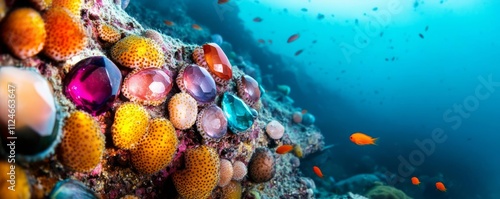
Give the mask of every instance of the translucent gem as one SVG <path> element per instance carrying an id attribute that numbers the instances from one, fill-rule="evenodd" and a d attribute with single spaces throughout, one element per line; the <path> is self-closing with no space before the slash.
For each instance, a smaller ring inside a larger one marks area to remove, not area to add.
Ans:
<path id="1" fill-rule="evenodd" d="M 260 88 L 258 83 L 255 79 L 250 76 L 246 75 L 242 75 L 244 76 L 241 76 L 238 82 L 238 93 L 241 98 L 248 104 L 251 106 L 257 102 L 260 98 L 261 94 Z"/>
<path id="2" fill-rule="evenodd" d="M 229 93 L 224 93 L 222 101 L 222 108 L 227 119 L 229 128 L 235 133 L 246 131 L 248 129 L 252 126 L 254 121 L 254 117 L 251 110 L 241 99 L 234 95 Z"/>
<path id="3" fill-rule="evenodd" d="M 100 114 L 110 109 L 114 101 L 119 94 L 122 76 L 120 71 L 116 65 L 112 61 L 105 57 L 101 56 L 97 56 L 91 57 L 82 60 L 75 65 L 66 76 L 64 80 L 64 95 L 73 102 L 78 108 L 88 112 L 95 116 Z"/>
<path id="4" fill-rule="evenodd" d="M 166 69 L 151 68 L 142 69 L 136 70 L 129 74 L 125 79 L 122 87 L 122 91 L 124 96 L 135 102 L 139 102 L 145 105 L 158 105 L 164 102 L 173 85 L 172 82 L 172 78 L 169 74 L 171 73 Z"/>
<path id="5" fill-rule="evenodd" d="M 182 89 L 186 91 L 195 99 L 199 102 L 203 103 L 207 103 L 211 102 L 215 100 L 216 94 L 216 85 L 214 80 L 210 74 L 206 69 L 196 65 L 189 65 L 183 69 L 179 77 L 178 83 Z"/>
<path id="6" fill-rule="evenodd" d="M 210 105 L 201 111 L 198 118 L 197 123 L 197 128 L 200 133 L 205 137 L 217 139 L 221 138 L 226 134 L 227 130 L 227 120 L 222 109 L 215 105 Z"/>
<path id="7" fill-rule="evenodd" d="M 217 44 L 213 43 L 208 43 L 203 45 L 203 50 L 205 58 L 205 60 L 208 66 L 210 72 L 212 73 L 219 78 L 226 81 L 231 79 L 232 77 L 232 67 L 227 57 L 224 52 Z"/>
<path id="8" fill-rule="evenodd" d="M 89 188 L 79 181 L 71 179 L 67 179 L 62 181 L 57 182 L 53 189 L 52 190 L 49 195 L 49 198 L 54 199 L 76 198 L 85 199 L 96 199 L 98 198 L 94 192 Z"/>
<path id="9" fill-rule="evenodd" d="M 2 104 L 0 119 L 0 135 L 2 146 L 9 154 L 11 149 L 7 144 L 15 140 L 15 151 L 16 155 L 27 161 L 34 161 L 43 159 L 52 153 L 56 145 L 60 142 L 61 122 L 62 115 L 56 104 L 51 87 L 45 78 L 35 71 L 13 67 L 0 67 L 0 74 L 0 104 Z"/>

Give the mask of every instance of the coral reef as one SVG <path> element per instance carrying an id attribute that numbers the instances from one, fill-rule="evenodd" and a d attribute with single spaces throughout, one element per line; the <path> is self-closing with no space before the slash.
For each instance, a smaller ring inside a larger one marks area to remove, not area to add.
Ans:
<path id="1" fill-rule="evenodd" d="M 112 135 L 114 144 L 118 147 L 124 149 L 131 149 L 141 140 L 143 136 L 147 131 L 149 123 L 150 118 L 149 114 L 145 108 L 138 104 L 132 103 L 124 103 L 118 107 L 115 113 L 115 117 L 114 122 L 112 126 Z"/>
<path id="2" fill-rule="evenodd" d="M 111 49 L 111 55 L 116 62 L 123 66 L 131 68 L 136 68 L 155 67 L 160 68 L 165 64 L 163 51 L 159 45 L 151 39 L 144 37 L 136 35 L 131 35 L 122 39 L 115 44 Z"/>
<path id="3" fill-rule="evenodd" d="M 402 191 L 391 186 L 382 185 L 378 185 L 369 190 L 369 191 L 364 195 L 370 199 L 412 199 L 412 198 L 408 196 Z"/>

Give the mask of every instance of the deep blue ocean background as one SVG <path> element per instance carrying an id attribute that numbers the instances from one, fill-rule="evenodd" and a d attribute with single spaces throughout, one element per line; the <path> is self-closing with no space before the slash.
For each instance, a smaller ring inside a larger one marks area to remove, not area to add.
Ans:
<path id="1" fill-rule="evenodd" d="M 262 73 L 262 85 L 272 91 L 278 83 L 291 86 L 290 97 L 295 100 L 294 105 L 307 110 L 316 117 L 316 124 L 325 135 L 327 144 L 335 144 L 327 159 L 320 162 L 325 169 L 324 174 L 339 180 L 361 173 L 368 173 L 383 169 L 400 177 L 400 181 L 391 183 L 414 198 L 455 198 L 500 199 L 500 53 L 499 49 L 500 17 L 500 1 L 492 0 L 269 0 L 248 1 L 244 0 L 233 0 L 219 6 L 214 0 L 189 0 L 185 2 L 189 16 L 213 34 L 218 33 L 233 46 L 234 51 L 259 65 Z M 377 146 L 358 146 L 350 142 L 349 135 L 358 130 L 379 139 Z M 144 5 L 160 12 L 164 9 L 171 9 L 177 1 L 158 3 L 154 1 L 144 1 Z M 445 193 L 437 191 L 433 185 L 437 181 L 443 181 L 449 190 Z M 410 176 L 419 176 L 423 184 L 419 188 L 410 184 Z M 431 144 L 433 132 L 440 132 L 440 142 Z M 295 42 L 287 43 L 288 37 L 298 32 L 300 36 Z M 417 142 L 426 142 L 425 149 L 420 148 Z M 262 22 L 253 22 L 256 17 L 262 18 Z M 405 160 L 412 166 L 410 171 L 406 172 L 408 168 Z M 296 51 L 303 49 L 302 53 L 295 56 Z M 264 39 L 264 44 L 257 42 Z"/>

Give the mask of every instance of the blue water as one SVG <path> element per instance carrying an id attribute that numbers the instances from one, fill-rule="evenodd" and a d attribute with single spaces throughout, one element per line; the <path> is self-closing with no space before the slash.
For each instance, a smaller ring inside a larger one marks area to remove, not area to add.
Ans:
<path id="1" fill-rule="evenodd" d="M 414 198 L 500 198 L 500 144 L 500 67 L 500 55 L 498 37 L 500 30 L 499 17 L 500 0 L 369 0 L 263 0 L 257 1 L 235 0 L 223 5 L 199 0 L 189 0 L 187 4 L 190 17 L 231 43 L 234 50 L 260 65 L 263 75 L 268 77 L 262 84 L 271 89 L 278 84 L 286 84 L 292 87 L 290 97 L 295 100 L 294 105 L 306 109 L 317 117 L 316 123 L 325 135 L 327 144 L 337 144 L 325 166 L 334 165 L 338 168 L 343 168 L 342 172 L 328 170 L 323 172 L 338 180 L 360 173 L 366 173 L 383 168 L 400 177 L 402 181 L 390 183 Z M 357 146 L 349 141 L 349 134 L 358 131 L 380 138 L 376 146 Z M 433 185 L 437 181 L 443 181 L 449 190 L 445 193 L 437 191 Z M 421 177 L 422 185 L 418 187 L 411 185 L 409 179 L 413 176 Z M 298 32 L 300 36 L 295 42 L 287 43 L 288 37 Z M 262 17 L 262 22 L 253 22 L 254 17 Z M 297 56 L 293 54 L 301 48 L 302 53 Z M 372 163 L 366 167 L 366 156 Z M 264 39 L 265 44 L 258 43 L 258 39 Z M 417 143 L 426 143 L 422 149 Z M 321 14 L 325 17 L 320 19 L 317 14 Z"/>

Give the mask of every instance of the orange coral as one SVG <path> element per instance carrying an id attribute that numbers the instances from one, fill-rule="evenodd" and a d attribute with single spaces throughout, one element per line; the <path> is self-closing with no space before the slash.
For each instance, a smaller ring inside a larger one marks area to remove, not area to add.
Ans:
<path id="1" fill-rule="evenodd" d="M 164 56 L 163 52 L 161 48 L 156 42 L 151 39 L 144 37 L 135 35 L 131 35 L 124 38 L 119 41 L 113 46 L 111 50 L 111 54 L 112 58 L 120 64 L 126 67 L 131 68 L 135 68 L 154 67 L 159 68 L 165 64 Z"/>
<path id="2" fill-rule="evenodd" d="M 108 24 L 102 23 L 100 23 L 97 28 L 99 34 L 99 38 L 103 40 L 104 41 L 111 43 L 116 43 L 121 38 L 121 34 L 120 31 Z"/>
<path id="3" fill-rule="evenodd" d="M 149 123 L 150 116 L 146 109 L 141 105 L 129 102 L 123 104 L 116 110 L 115 115 L 114 122 L 111 129 L 113 141 L 116 146 L 123 149 L 131 149 L 137 144 L 147 131 Z"/>
<path id="4" fill-rule="evenodd" d="M 44 22 L 40 14 L 36 10 L 29 8 L 20 8 L 11 12 L 5 20 L 1 29 L 1 36 L 3 41 L 8 47 L 14 55 L 22 59 L 28 58 L 37 54 L 42 50 L 45 42 L 46 36 L 46 32 Z"/>
<path id="5" fill-rule="evenodd" d="M 54 8 L 59 7 L 68 9 L 72 14 L 79 16 L 82 8 L 83 2 L 82 0 L 52 0 L 52 8 L 50 9 Z"/>
<path id="6" fill-rule="evenodd" d="M 3 175 L 0 175 L 0 194 L 1 198 L 6 198 L 27 199 L 31 198 L 30 185 L 26 173 L 20 165 L 12 164 L 2 160 L 0 163 L 0 173 Z M 11 179 L 15 185 L 15 190 L 8 189 L 11 185 Z M 15 169 L 11 169 L 14 165 Z M 11 172 L 15 174 L 10 175 Z M 14 179 L 12 180 L 12 176 Z"/>
<path id="7" fill-rule="evenodd" d="M 60 145 L 61 149 L 58 154 L 63 165 L 64 165 L 74 170 L 83 172 L 92 170 L 98 165 L 102 158 L 105 147 L 105 139 L 98 123 L 90 114 L 82 111 L 75 111 L 66 120 L 63 129 L 64 135 Z"/>
<path id="8" fill-rule="evenodd" d="M 196 100 L 190 95 L 186 93 L 178 93 L 172 97 L 168 104 L 168 108 L 170 117 L 170 121 L 171 121 L 175 128 L 183 130 L 191 127 L 195 123 L 197 118 L 198 108 Z"/>
<path id="9" fill-rule="evenodd" d="M 215 187 L 216 187 L 219 180 L 220 162 L 218 155 L 214 149 L 207 146 L 202 146 L 197 148 L 187 150 L 185 155 L 186 169 L 173 174 L 173 182 L 179 194 L 186 199 L 199 199 L 208 198 Z"/>
<path id="10" fill-rule="evenodd" d="M 30 1 L 37 10 L 44 10 L 48 8 L 52 5 L 52 0 L 30 0 Z"/>
<path id="11" fill-rule="evenodd" d="M 46 25 L 47 35 L 46 42 L 43 52 L 48 56 L 56 61 L 60 61 L 68 59 L 73 56 L 81 52 L 85 47 L 87 43 L 87 36 L 84 29 L 82 22 L 79 17 L 76 17 L 64 8 L 55 7 L 48 10 L 44 15 Z"/>
<path id="12" fill-rule="evenodd" d="M 148 131 L 135 148 L 131 150 L 132 163 L 136 169 L 143 173 L 153 174 L 157 172 L 168 165 L 172 160 L 175 154 L 179 142 L 174 128 L 170 121 L 164 118 L 158 118 L 151 121 L 149 127 Z"/>

